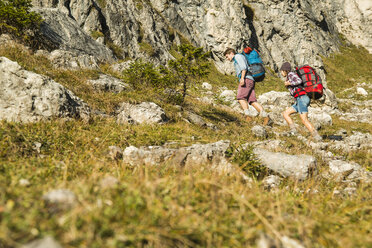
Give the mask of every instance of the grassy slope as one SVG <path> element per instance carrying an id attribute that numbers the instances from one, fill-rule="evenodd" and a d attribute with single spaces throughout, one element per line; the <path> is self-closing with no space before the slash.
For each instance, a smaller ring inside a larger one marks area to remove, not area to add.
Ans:
<path id="1" fill-rule="evenodd" d="M 189 98 L 185 107 L 193 110 L 220 127 L 220 131 L 211 131 L 180 121 L 174 108 L 170 105 L 162 102 L 151 94 L 145 96 L 131 92 L 116 95 L 92 91 L 86 80 L 98 77 L 98 71 L 65 71 L 53 69 L 47 60 L 24 52 L 19 48 L 0 48 L 0 55 L 17 61 L 25 68 L 51 77 L 69 88 L 94 108 L 112 112 L 117 104 L 123 101 L 152 100 L 162 105 L 173 120 L 169 124 L 160 126 L 118 126 L 113 119 L 94 119 L 89 125 L 75 120 L 69 121 L 57 120 L 32 124 L 0 123 L 0 247 L 12 247 L 48 235 L 53 235 L 66 247 L 251 247 L 262 231 L 274 237 L 278 234 L 287 235 L 302 242 L 308 247 L 370 247 L 372 243 L 371 226 L 372 221 L 371 208 L 372 194 L 370 185 L 359 184 L 357 196 L 351 197 L 333 197 L 332 190 L 344 186 L 323 179 L 319 176 L 301 183 L 285 180 L 277 192 L 267 192 L 259 182 L 248 185 L 238 178 L 215 174 L 207 170 L 186 170 L 162 167 L 150 168 L 141 167 L 131 168 L 119 161 L 113 161 L 107 157 L 108 146 L 115 145 L 124 148 L 129 145 L 161 145 L 172 140 L 187 145 L 197 142 L 212 142 L 227 138 L 237 144 L 258 140 L 251 135 L 250 129 L 237 114 L 203 104 Z M 53 214 L 41 199 L 43 194 L 54 188 L 67 188 L 74 192 L 78 199 L 76 207 Z M 321 131 L 325 133 L 342 128 L 370 132 L 371 125 L 340 121 L 334 118 L 334 126 Z M 329 85 L 332 90 L 336 83 L 337 56 L 350 56 L 343 53 L 325 61 Z M 280 151 L 295 153 L 312 153 L 299 140 L 286 138 L 286 144 Z M 235 88 L 234 77 L 220 75 L 215 70 L 207 80 L 215 86 L 227 85 L 231 89 Z M 282 83 L 278 78 L 269 77 L 265 83 L 257 86 L 258 93 L 281 88 Z M 349 158 L 367 166 L 370 162 L 370 152 L 362 151 L 355 154 L 346 154 Z M 108 175 L 118 178 L 120 183 L 112 189 L 102 189 L 99 182 Z M 368 69 L 368 63 L 363 64 L 363 76 L 370 81 L 372 74 Z M 34 142 L 42 143 L 41 156 L 34 148 Z M 19 186 L 21 178 L 31 181 L 28 187 Z M 363 51 L 353 48 L 348 48 L 358 53 Z M 193 89 L 190 94 L 197 95 Z"/>

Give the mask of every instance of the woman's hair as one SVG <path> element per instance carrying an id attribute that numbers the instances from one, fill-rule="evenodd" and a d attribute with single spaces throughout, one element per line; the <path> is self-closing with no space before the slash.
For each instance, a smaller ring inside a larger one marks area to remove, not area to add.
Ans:
<path id="1" fill-rule="evenodd" d="M 235 50 L 231 48 L 227 48 L 224 53 L 224 56 L 226 56 L 226 55 L 231 53 L 236 54 L 236 51 Z"/>

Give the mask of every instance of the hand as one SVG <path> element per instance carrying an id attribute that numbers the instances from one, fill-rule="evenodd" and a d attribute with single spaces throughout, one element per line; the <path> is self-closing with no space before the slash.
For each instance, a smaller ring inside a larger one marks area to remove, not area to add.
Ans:
<path id="1" fill-rule="evenodd" d="M 240 81 L 240 86 L 244 86 L 245 85 L 245 81 L 244 78 L 241 78 Z"/>
<path id="2" fill-rule="evenodd" d="M 286 81 L 284 82 L 285 86 L 291 86 L 291 83 L 288 81 Z"/>

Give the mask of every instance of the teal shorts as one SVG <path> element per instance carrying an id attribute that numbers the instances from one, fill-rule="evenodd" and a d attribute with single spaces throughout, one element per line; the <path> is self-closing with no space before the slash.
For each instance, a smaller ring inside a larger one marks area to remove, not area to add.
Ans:
<path id="1" fill-rule="evenodd" d="M 310 99 L 307 95 L 303 95 L 298 97 L 297 96 L 295 104 L 291 106 L 295 109 L 296 113 L 297 112 L 300 114 L 304 113 L 308 113 L 308 108 L 310 104 Z"/>

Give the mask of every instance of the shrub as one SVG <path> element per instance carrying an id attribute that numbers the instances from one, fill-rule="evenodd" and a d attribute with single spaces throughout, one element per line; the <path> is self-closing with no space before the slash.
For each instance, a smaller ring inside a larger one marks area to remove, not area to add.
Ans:
<path id="1" fill-rule="evenodd" d="M 189 83 L 195 83 L 202 77 L 207 75 L 210 67 L 210 64 L 208 60 L 209 56 L 209 53 L 205 53 L 202 48 L 196 48 L 191 45 L 187 44 L 183 44 L 178 47 L 177 50 L 180 54 L 182 56 L 174 60 L 169 61 L 168 65 L 170 69 L 176 77 L 182 84 L 182 96 L 184 101 L 188 87 Z"/>
<path id="2" fill-rule="evenodd" d="M 154 65 L 150 63 L 140 61 L 136 61 L 136 62 L 131 63 L 129 68 L 123 71 L 124 78 L 127 83 L 131 85 L 135 89 L 140 89 L 145 87 L 149 87 L 159 88 L 161 85 L 161 76 L 160 72 L 156 69 Z"/>
<path id="3" fill-rule="evenodd" d="M 0 0 L 0 33 L 6 33 L 10 35 L 14 38 L 19 39 L 26 42 L 30 42 L 36 37 L 39 30 L 42 19 L 40 15 L 34 12 L 30 11 L 31 6 L 32 8 L 31 0 Z"/>
<path id="4" fill-rule="evenodd" d="M 233 162 L 239 165 L 242 170 L 250 176 L 254 177 L 259 179 L 264 177 L 268 172 L 266 168 L 262 166 L 260 162 L 256 156 L 253 152 L 253 146 L 239 146 L 231 145 L 228 151 L 227 157 L 231 157 L 232 162 Z"/>

